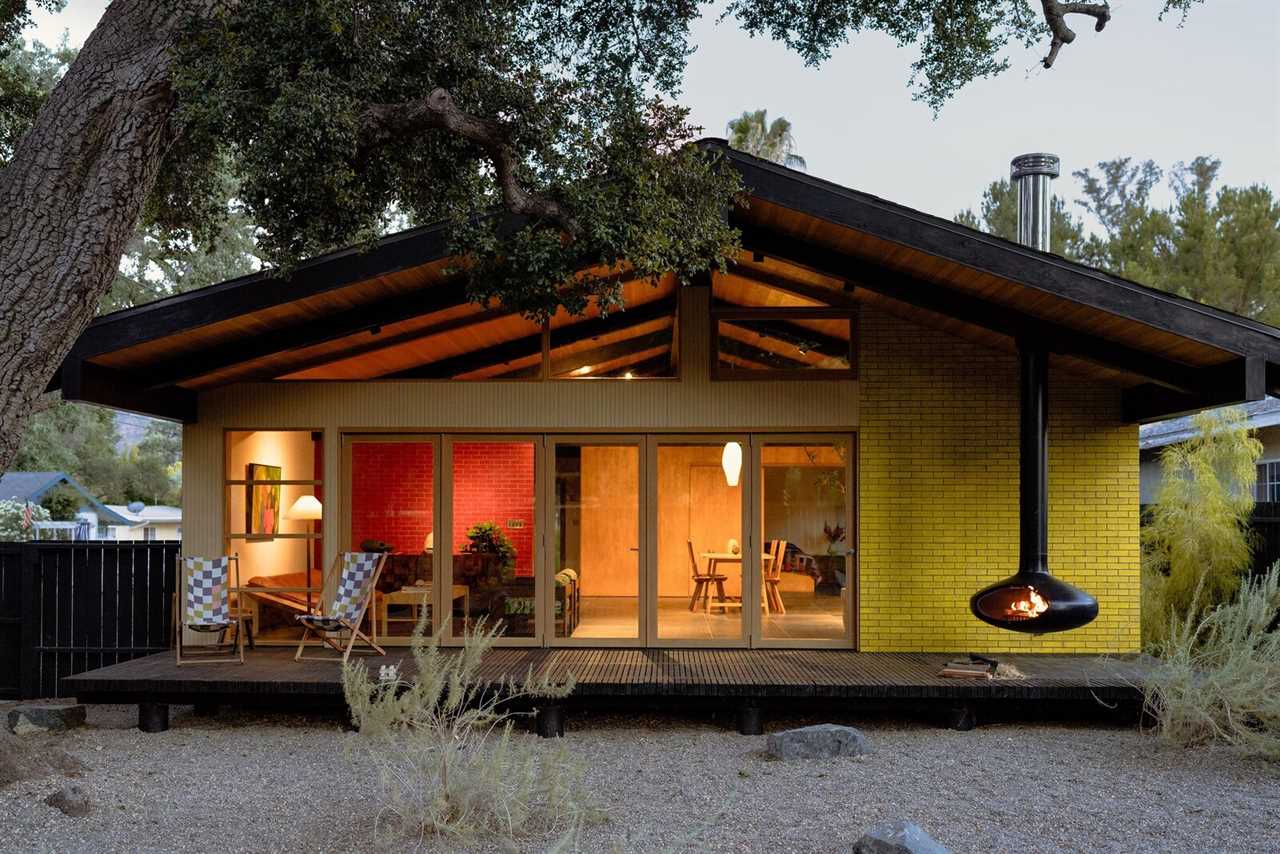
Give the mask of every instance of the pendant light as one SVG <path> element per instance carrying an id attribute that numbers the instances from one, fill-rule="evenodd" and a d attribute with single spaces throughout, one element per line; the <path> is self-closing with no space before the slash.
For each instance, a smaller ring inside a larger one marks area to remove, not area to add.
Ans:
<path id="1" fill-rule="evenodd" d="M 742 465 L 742 447 L 740 443 L 732 441 L 725 444 L 722 455 L 722 466 L 728 486 L 733 487 L 738 486 Z"/>

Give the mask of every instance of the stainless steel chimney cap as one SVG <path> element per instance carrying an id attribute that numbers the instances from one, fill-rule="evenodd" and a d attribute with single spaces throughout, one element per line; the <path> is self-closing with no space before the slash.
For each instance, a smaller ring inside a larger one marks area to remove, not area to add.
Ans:
<path id="1" fill-rule="evenodd" d="M 1058 156 L 1048 153 L 1040 152 L 1023 154 L 1013 158 L 1011 162 L 1011 179 L 1016 180 L 1027 175 L 1047 175 L 1052 178 L 1060 176 L 1060 161 Z"/>

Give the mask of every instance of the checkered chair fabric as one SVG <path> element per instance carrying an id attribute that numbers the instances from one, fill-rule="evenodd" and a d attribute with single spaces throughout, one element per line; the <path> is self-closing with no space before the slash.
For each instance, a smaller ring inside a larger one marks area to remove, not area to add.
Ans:
<path id="1" fill-rule="evenodd" d="M 187 581 L 185 595 L 184 624 L 186 628 L 197 631 L 221 631 L 231 625 L 229 602 L 229 557 L 224 556 L 216 558 L 183 557 Z"/>
<path id="2" fill-rule="evenodd" d="M 372 592 L 370 584 L 381 557 L 380 553 L 348 552 L 342 554 L 342 564 L 336 594 L 328 613 L 324 615 L 298 615 L 297 620 L 314 629 L 325 631 L 337 631 L 344 628 L 344 622 L 354 624 L 360 616 L 368 595 Z"/>

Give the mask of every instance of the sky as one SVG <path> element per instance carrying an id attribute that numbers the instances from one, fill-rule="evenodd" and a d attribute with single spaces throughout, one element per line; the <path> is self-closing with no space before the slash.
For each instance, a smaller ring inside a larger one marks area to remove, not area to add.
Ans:
<path id="1" fill-rule="evenodd" d="M 915 52 L 879 35 L 859 35 L 819 68 L 808 68 L 784 47 L 767 39 L 751 39 L 730 20 L 719 22 L 714 8 L 696 25 L 682 100 L 707 136 L 724 136 L 726 121 L 748 109 L 765 108 L 792 121 L 797 154 L 805 156 L 811 174 L 946 218 L 977 204 L 988 182 L 1008 175 L 1009 159 L 1020 153 L 1049 150 L 1062 158 L 1063 174 L 1054 188 L 1069 201 L 1078 198 L 1078 184 L 1068 173 L 1116 157 L 1151 158 L 1164 168 L 1205 153 L 1222 159 L 1221 182 L 1233 185 L 1264 183 L 1280 193 L 1280 4 L 1267 0 L 1210 0 L 1194 8 L 1181 29 L 1176 16 L 1158 22 L 1161 0 L 1112 0 L 1113 18 L 1103 33 L 1094 33 L 1090 19 L 1071 19 L 1078 39 L 1064 47 L 1051 71 L 1038 67 L 1047 45 L 1011 52 L 1011 69 L 996 78 L 969 85 L 935 117 L 930 108 L 912 100 L 907 83 Z M 72 44 L 82 44 L 106 6 L 105 0 L 70 0 L 64 13 L 37 12 L 30 36 L 52 44 L 67 29 Z M 1167 192 L 1155 198 L 1167 204 Z"/>

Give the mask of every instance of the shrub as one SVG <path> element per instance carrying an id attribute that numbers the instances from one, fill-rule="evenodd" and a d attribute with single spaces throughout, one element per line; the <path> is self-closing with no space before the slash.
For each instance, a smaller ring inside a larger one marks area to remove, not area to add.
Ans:
<path id="1" fill-rule="evenodd" d="M 379 836 L 414 839 L 430 833 L 462 842 L 483 835 L 494 835 L 509 843 L 523 836 L 574 830 L 594 815 L 583 790 L 583 769 L 562 745 L 513 732 L 512 701 L 563 698 L 573 690 L 573 679 L 559 684 L 528 674 L 523 682 L 490 686 L 479 680 L 478 670 L 497 633 L 482 624 L 467 632 L 461 650 L 441 650 L 439 641 L 448 633 L 448 620 L 430 637 L 425 636 L 426 613 L 413 634 L 410 651 L 418 672 L 410 681 L 401 680 L 395 666 L 382 668 L 376 681 L 361 661 L 343 667 L 343 690 L 362 745 L 377 767 L 384 807 L 378 823 Z"/>
<path id="2" fill-rule="evenodd" d="M 0 502 L 0 542 L 21 542 L 35 539 L 35 531 L 34 524 L 29 527 L 24 524 L 26 505 L 21 501 L 8 499 Z M 32 522 L 50 521 L 50 516 L 48 510 L 34 503 L 31 507 Z"/>
<path id="3" fill-rule="evenodd" d="M 1244 412 L 1236 407 L 1198 414 L 1192 420 L 1197 435 L 1186 441 L 1165 447 L 1160 456 L 1162 483 L 1143 530 L 1143 616 L 1144 642 L 1158 645 L 1172 613 L 1178 616 L 1192 616 L 1194 600 L 1202 612 L 1231 599 L 1251 561 L 1252 538 L 1249 526 L 1254 503 L 1253 494 L 1256 478 L 1256 462 L 1261 453 L 1261 443 L 1251 436 Z"/>
<path id="4" fill-rule="evenodd" d="M 1280 760 L 1280 630 L 1276 630 L 1280 607 L 1280 562 L 1261 577 L 1243 584 L 1232 601 L 1197 617 L 1195 607 L 1183 617 L 1172 617 L 1163 644 L 1156 650 L 1163 655 L 1144 687 L 1146 709 L 1156 721 L 1160 737 L 1173 744 L 1187 746 L 1214 742 L 1228 744 L 1246 754 Z"/>

